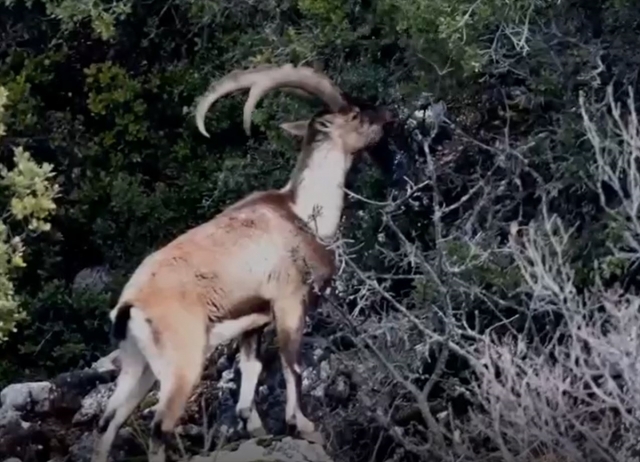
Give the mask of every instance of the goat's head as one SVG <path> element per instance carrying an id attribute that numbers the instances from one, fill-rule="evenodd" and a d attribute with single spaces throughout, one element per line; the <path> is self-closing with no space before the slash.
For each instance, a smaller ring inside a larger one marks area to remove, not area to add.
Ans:
<path id="1" fill-rule="evenodd" d="M 291 122 L 280 124 L 284 130 L 293 135 L 303 137 L 305 144 L 311 144 L 330 140 L 340 146 L 347 154 L 357 154 L 377 144 L 384 135 L 384 126 L 392 121 L 391 113 L 385 109 L 362 103 L 357 105 L 352 103 L 346 103 L 336 111 L 324 110 L 314 115 L 311 119 L 295 122 Z"/>
<path id="2" fill-rule="evenodd" d="M 204 117 L 210 106 L 220 97 L 245 89 L 251 89 L 244 107 L 244 126 L 246 133 L 250 134 L 251 115 L 260 99 L 268 92 L 278 88 L 306 96 L 317 96 L 326 104 L 326 108 L 308 120 L 280 124 L 286 132 L 303 138 L 303 146 L 308 146 L 329 141 L 337 144 L 346 155 L 357 156 L 377 145 L 384 136 L 385 129 L 393 120 L 391 112 L 385 108 L 358 101 L 346 95 L 324 74 L 308 67 L 298 67 L 288 64 L 280 67 L 265 66 L 252 69 L 232 72 L 218 81 L 213 83 L 209 90 L 200 100 L 196 110 L 196 123 L 201 133 L 208 136 L 204 126 Z"/>

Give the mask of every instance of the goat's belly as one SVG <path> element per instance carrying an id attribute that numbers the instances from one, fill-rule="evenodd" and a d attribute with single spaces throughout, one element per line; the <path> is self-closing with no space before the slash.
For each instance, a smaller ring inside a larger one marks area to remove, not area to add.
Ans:
<path id="1" fill-rule="evenodd" d="M 268 324 L 272 321 L 271 313 L 267 312 L 255 312 L 233 319 L 229 319 L 211 324 L 208 333 L 208 348 L 211 350 L 220 345 L 223 345 L 249 331 L 259 328 Z"/>

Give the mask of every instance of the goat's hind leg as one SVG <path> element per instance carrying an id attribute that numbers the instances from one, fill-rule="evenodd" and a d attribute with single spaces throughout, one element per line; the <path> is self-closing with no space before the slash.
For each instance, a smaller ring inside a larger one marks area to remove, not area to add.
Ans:
<path id="1" fill-rule="evenodd" d="M 160 382 L 159 398 L 151 428 L 151 433 L 149 455 L 149 462 L 164 462 L 166 458 L 165 448 L 171 437 L 175 428 L 183 414 L 186 404 L 201 376 L 205 354 L 205 332 L 199 335 L 194 328 L 189 337 L 191 341 L 189 345 L 172 346 L 170 352 L 164 351 L 152 360 L 151 364 L 159 378 Z"/>
<path id="2" fill-rule="evenodd" d="M 255 437 L 267 435 L 255 405 L 255 392 L 260 374 L 262 370 L 262 364 L 258 357 L 258 347 L 264 327 L 261 327 L 242 334 L 239 340 L 240 350 L 240 357 L 239 366 L 241 374 L 241 381 L 239 397 L 236 407 L 236 413 L 245 423 L 246 430 L 250 435 Z"/>
<path id="3" fill-rule="evenodd" d="M 98 437 L 95 444 L 92 457 L 92 462 L 106 462 L 112 445 L 118 430 L 149 391 L 155 381 L 155 377 L 146 360 L 132 339 L 127 339 L 120 343 L 119 357 L 121 362 L 121 370 L 117 379 L 116 387 L 108 402 L 105 410 L 98 424 Z"/>

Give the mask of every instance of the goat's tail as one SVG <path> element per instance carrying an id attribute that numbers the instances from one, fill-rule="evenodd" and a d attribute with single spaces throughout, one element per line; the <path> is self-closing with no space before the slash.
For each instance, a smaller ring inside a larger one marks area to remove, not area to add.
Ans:
<path id="1" fill-rule="evenodd" d="M 120 342 L 126 339 L 128 326 L 131 315 L 131 310 L 134 306 L 130 303 L 126 302 L 114 308 L 115 313 L 114 313 L 112 325 L 111 330 L 111 336 L 116 342 Z"/>

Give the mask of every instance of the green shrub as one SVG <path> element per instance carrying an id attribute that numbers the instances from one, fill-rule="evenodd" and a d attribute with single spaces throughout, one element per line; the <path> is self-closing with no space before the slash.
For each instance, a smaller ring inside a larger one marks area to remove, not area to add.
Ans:
<path id="1" fill-rule="evenodd" d="M 16 324 L 26 318 L 26 314 L 22 307 L 20 298 L 15 292 L 13 279 L 16 271 L 25 266 L 24 256 L 25 250 L 23 242 L 27 234 L 48 231 L 51 225 L 46 221 L 55 209 L 54 199 L 57 192 L 57 186 L 51 181 L 53 174 L 51 165 L 46 163 L 40 165 L 33 160 L 28 152 L 21 147 L 14 148 L 13 166 L 9 168 L 4 165 L 0 166 L 0 186 L 6 201 L 6 209 L 0 223 L 0 343 L 5 342 L 9 334 L 16 331 Z M 4 87 L 0 86 L 0 136 L 5 135 L 5 127 L 2 121 L 8 94 Z"/>

